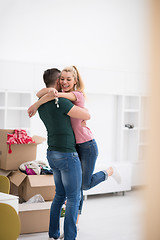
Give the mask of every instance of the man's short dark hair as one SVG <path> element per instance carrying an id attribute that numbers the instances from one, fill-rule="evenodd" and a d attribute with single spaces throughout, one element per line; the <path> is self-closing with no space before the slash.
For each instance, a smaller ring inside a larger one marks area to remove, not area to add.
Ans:
<path id="1" fill-rule="evenodd" d="M 60 76 L 61 71 L 56 68 L 51 68 L 53 69 L 46 69 L 48 70 L 44 71 L 43 78 L 44 82 L 46 85 L 46 87 L 49 87 L 55 85 L 56 81 Z"/>

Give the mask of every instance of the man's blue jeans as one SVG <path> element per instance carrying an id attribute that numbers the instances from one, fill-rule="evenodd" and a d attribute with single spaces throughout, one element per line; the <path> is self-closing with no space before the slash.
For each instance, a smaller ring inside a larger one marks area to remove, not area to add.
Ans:
<path id="1" fill-rule="evenodd" d="M 95 166 L 96 161 L 98 156 L 98 148 L 95 139 L 92 140 L 84 143 L 78 144 L 76 145 L 76 149 L 78 153 L 81 162 L 82 170 L 82 190 L 89 190 L 90 189 L 97 185 L 108 178 L 107 172 L 105 171 L 100 171 L 94 174 L 93 174 Z M 81 193 L 81 199 L 79 208 L 79 212 L 80 214 L 82 210 L 83 200 L 83 191 Z"/>
<path id="2" fill-rule="evenodd" d="M 79 204 L 81 196 L 82 173 L 81 168 L 81 164 L 77 152 L 72 153 L 64 152 L 51 151 L 47 151 L 47 158 L 50 166 L 53 170 L 54 179 L 56 188 L 56 193 L 53 201 L 51 206 L 50 217 L 49 233 L 49 237 L 57 239 L 59 237 L 60 233 L 59 223 L 60 221 L 61 208 L 67 198 L 67 200 L 64 223 L 64 240 L 75 240 L 77 234 L 76 223 L 78 212 Z"/>

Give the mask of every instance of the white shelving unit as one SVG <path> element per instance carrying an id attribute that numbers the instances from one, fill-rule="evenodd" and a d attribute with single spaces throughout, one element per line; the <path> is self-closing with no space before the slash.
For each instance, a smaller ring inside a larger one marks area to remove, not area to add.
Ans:
<path id="1" fill-rule="evenodd" d="M 149 98 L 145 96 L 127 95 L 125 96 L 119 96 L 120 101 L 119 106 L 120 110 L 118 111 L 121 112 L 119 117 L 121 120 L 119 126 L 120 145 L 118 154 L 121 156 L 121 161 L 127 162 L 132 164 L 132 186 L 145 184 L 145 180 L 142 172 L 146 162 L 147 154 L 147 150 L 148 142 L 147 144 L 148 122 L 148 104 Z M 124 127 L 127 125 L 133 127 L 133 128 Z"/>
<path id="2" fill-rule="evenodd" d="M 122 177 L 122 184 L 117 185 L 111 177 L 106 181 L 87 191 L 83 191 L 85 196 L 95 194 L 107 193 L 112 192 L 124 192 L 131 189 L 131 186 L 137 186 L 145 184 L 145 178 L 143 174 L 145 168 L 147 156 L 147 149 L 148 143 L 147 139 L 148 127 L 148 106 L 149 98 L 145 96 L 137 95 L 114 95 L 115 99 L 116 117 L 116 123 L 115 146 L 115 152 L 116 150 L 115 158 L 111 164 L 115 165 L 119 171 Z M 101 171 L 99 170 L 105 169 L 106 165 L 96 166 L 96 171 Z M 125 127 L 125 125 L 131 126 L 131 128 Z"/>
<path id="3" fill-rule="evenodd" d="M 0 124 L 0 128 L 5 129 L 13 129 L 20 128 L 30 131 L 30 120 L 27 114 L 27 110 L 29 105 L 30 107 L 32 100 L 32 93 L 30 92 L 4 91 L 6 90 L 2 91 L 1 89 L 0 94 L 0 120 L 1 118 Z"/>
<path id="4" fill-rule="evenodd" d="M 122 106 L 122 111 L 123 117 L 122 126 L 123 134 L 122 132 L 123 138 L 123 153 L 121 157 L 125 160 L 123 161 L 128 161 L 131 163 L 136 161 L 138 156 L 138 145 L 137 145 L 139 137 L 139 123 L 140 103 L 140 97 L 138 96 L 122 96 L 124 104 Z M 133 126 L 133 128 L 129 128 L 125 127 L 127 124 L 131 126 Z"/>
<path id="5" fill-rule="evenodd" d="M 109 156 L 111 156 L 110 149 L 111 147 L 114 152 L 111 161 L 118 166 L 120 170 L 125 176 L 126 186 L 125 183 L 120 186 L 115 185 L 114 183 L 109 186 L 107 182 L 100 185 L 93 189 L 86 191 L 85 195 L 95 194 L 95 191 L 101 193 L 116 191 L 124 191 L 130 188 L 130 187 L 144 184 L 144 179 L 140 179 L 141 173 L 145 165 L 147 154 L 147 148 L 148 144 L 147 137 L 149 123 L 148 122 L 148 116 L 147 112 L 149 99 L 147 96 L 133 95 L 125 95 L 111 94 L 110 97 L 106 93 L 105 102 L 106 111 L 111 111 L 107 113 L 106 120 L 108 120 L 107 124 L 106 132 L 111 127 L 109 135 L 113 137 L 111 146 L 109 148 Z M 33 102 L 35 93 L 32 92 L 4 90 L 0 90 L 0 129 L 12 129 L 21 128 L 26 130 L 29 136 L 35 128 L 31 125 L 31 121 L 27 114 L 27 109 Z M 106 164 L 104 161 L 98 165 L 96 170 L 105 169 Z M 43 133 L 41 128 L 35 118 L 37 131 Z M 90 96 L 91 102 L 91 109 L 96 102 Z M 125 127 L 126 123 L 134 126 L 130 129 Z M 132 173 L 132 181 L 130 184 L 129 180 Z M 102 95 L 99 101 L 103 102 Z M 107 119 L 110 114 L 110 120 Z M 99 112 L 99 116 L 101 112 L 100 108 Z M 96 123 L 101 125 L 101 122 Z M 112 107 L 109 105 L 112 104 Z M 45 152 L 45 150 L 41 149 Z"/>
<path id="6" fill-rule="evenodd" d="M 149 98 L 147 97 L 142 97 L 141 100 L 141 111 L 140 124 L 139 147 L 139 161 L 145 161 L 145 159 L 147 158 L 146 154 L 147 156 L 148 139 L 149 120 L 148 112 L 149 102 Z"/>

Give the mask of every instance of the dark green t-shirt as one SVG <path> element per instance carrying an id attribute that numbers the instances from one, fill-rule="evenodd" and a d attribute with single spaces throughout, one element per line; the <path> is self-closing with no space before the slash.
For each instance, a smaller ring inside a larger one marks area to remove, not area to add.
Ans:
<path id="1" fill-rule="evenodd" d="M 63 98 L 59 98 L 59 109 L 55 103 L 55 100 L 50 101 L 40 106 L 38 110 L 39 114 L 39 115 L 45 126 L 47 130 L 48 138 L 48 150 L 50 150 L 62 152 L 76 152 L 75 145 L 76 145 L 75 141 L 75 137 L 71 126 L 70 118 L 67 114 L 73 106 L 74 106 L 72 102 L 67 99 Z"/>

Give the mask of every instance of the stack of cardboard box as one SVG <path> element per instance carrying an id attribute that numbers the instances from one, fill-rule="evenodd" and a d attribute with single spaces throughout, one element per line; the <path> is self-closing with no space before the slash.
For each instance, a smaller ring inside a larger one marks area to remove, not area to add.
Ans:
<path id="1" fill-rule="evenodd" d="M 26 233 L 41 232 L 48 231 L 49 227 L 49 220 L 50 206 L 55 194 L 55 186 L 53 178 L 53 175 L 27 175 L 19 170 L 19 166 L 23 163 L 30 161 L 36 160 L 37 145 L 43 142 L 45 139 L 39 136 L 33 136 L 32 138 L 36 143 L 22 144 L 11 144 L 12 153 L 8 153 L 8 149 L 9 147 L 7 143 L 7 134 L 9 133 L 13 134 L 14 130 L 8 130 L 0 129 L 0 175 L 6 175 L 10 179 L 10 183 L 11 187 L 10 190 L 10 194 L 16 195 L 24 201 L 28 200 L 32 197 L 37 194 L 41 194 L 45 201 L 44 203 L 35 203 L 29 204 L 23 203 L 19 204 L 19 214 L 21 222 L 21 233 Z"/>

